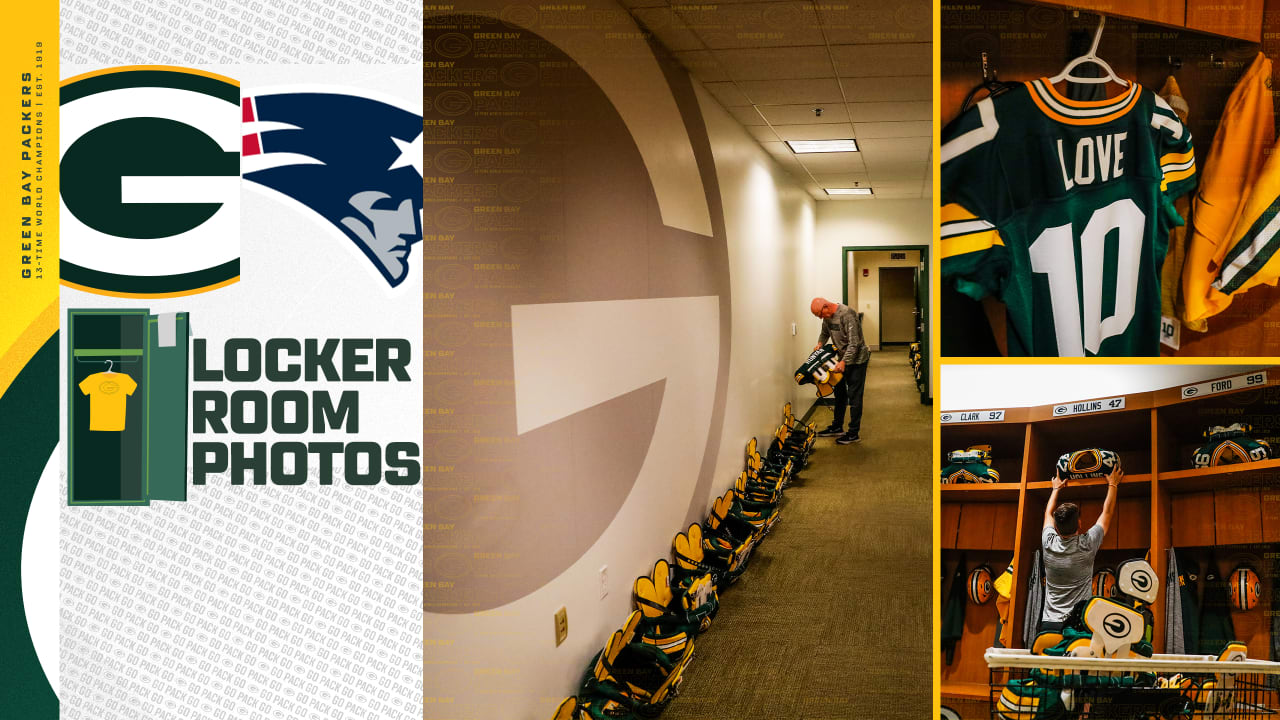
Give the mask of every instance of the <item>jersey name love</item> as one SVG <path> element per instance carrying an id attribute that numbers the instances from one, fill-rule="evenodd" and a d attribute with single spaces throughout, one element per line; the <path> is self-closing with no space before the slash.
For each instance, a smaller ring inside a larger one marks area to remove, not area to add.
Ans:
<path id="1" fill-rule="evenodd" d="M 1125 157 L 1121 146 L 1127 137 L 1126 131 L 1114 134 L 1080 138 L 1076 143 L 1072 157 L 1068 158 L 1069 148 L 1065 148 L 1063 139 L 1057 139 L 1057 156 L 1064 185 L 1064 190 L 1069 191 L 1078 185 L 1083 186 L 1122 177 L 1124 170 L 1122 162 Z"/>

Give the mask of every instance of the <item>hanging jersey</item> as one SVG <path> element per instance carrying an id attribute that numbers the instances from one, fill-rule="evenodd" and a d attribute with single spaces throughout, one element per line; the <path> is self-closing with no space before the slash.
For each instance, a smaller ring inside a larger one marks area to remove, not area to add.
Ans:
<path id="1" fill-rule="evenodd" d="M 1218 273 L 1212 285 L 1213 297 L 1219 292 L 1225 297 L 1222 307 L 1235 295 L 1261 284 L 1275 285 L 1280 277 L 1280 258 L 1276 255 L 1280 247 L 1280 174 L 1280 158 L 1275 157 L 1280 148 L 1273 148 L 1262 167 L 1256 182 L 1253 186 L 1232 235 L 1233 242 L 1222 259 Z"/>
<path id="2" fill-rule="evenodd" d="M 1258 208 L 1252 198 L 1260 181 L 1267 148 L 1271 147 L 1275 136 L 1272 86 L 1272 62 L 1259 52 L 1230 95 L 1222 114 L 1193 203 L 1186 263 L 1182 278 L 1185 307 L 1183 320 L 1191 327 L 1205 331 L 1205 319 L 1220 312 L 1231 303 L 1231 293 L 1241 291 L 1254 271 L 1241 274 L 1255 258 L 1242 258 L 1245 247 L 1235 250 L 1236 239 L 1250 238 L 1245 246 L 1251 246 L 1259 233 L 1249 231 L 1266 210 Z M 1238 261 L 1240 269 L 1228 273 L 1224 266 Z M 1254 206 L 1247 219 L 1242 218 L 1247 203 Z"/>
<path id="3" fill-rule="evenodd" d="M 1180 225 L 1171 229 L 1168 239 L 1168 248 L 1161 272 L 1161 314 L 1179 323 L 1184 314 L 1185 305 L 1182 294 L 1182 275 L 1187 253 L 1187 225 Z M 1181 93 L 1180 88 L 1174 76 L 1169 75 L 1158 95 L 1167 102 L 1185 125 L 1189 115 L 1189 105 Z M 1175 199 L 1175 210 L 1181 218 L 1190 218 L 1190 194 Z"/>
<path id="4" fill-rule="evenodd" d="M 943 132 L 941 256 L 943 280 L 974 299 L 995 295 L 1007 305 L 1009 355 L 1049 356 L 1117 356 L 1156 355 L 1159 346 L 1160 272 L 1170 229 L 1183 222 L 1171 203 L 1194 187 L 1196 174 L 1191 135 L 1165 101 L 1134 83 L 1120 97 L 1094 102 L 1071 101 L 1042 79 L 981 102 L 951 123 Z"/>

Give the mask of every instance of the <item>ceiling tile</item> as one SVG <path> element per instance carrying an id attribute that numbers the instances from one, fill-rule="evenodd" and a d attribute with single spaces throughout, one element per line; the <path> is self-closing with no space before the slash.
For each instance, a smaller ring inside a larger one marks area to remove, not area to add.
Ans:
<path id="1" fill-rule="evenodd" d="M 759 142 L 764 143 L 769 142 L 778 143 L 779 139 L 773 129 L 766 125 L 759 125 L 757 126 L 751 126 L 747 128 L 750 134 Z"/>
<path id="2" fill-rule="evenodd" d="M 933 130 L 932 121 L 925 121 L 871 122 L 860 122 L 853 125 L 855 132 L 855 137 L 860 139 L 922 137 L 932 138 Z"/>
<path id="3" fill-rule="evenodd" d="M 775 141 L 761 141 L 761 146 L 772 155 L 785 167 L 802 169 L 802 165 L 796 155 L 792 152 L 788 146 L 781 142 Z"/>
<path id="4" fill-rule="evenodd" d="M 932 75 L 922 75 L 920 76 L 864 78 L 841 78 L 848 102 L 918 101 L 932 101 Z"/>
<path id="5" fill-rule="evenodd" d="M 829 43 L 833 45 L 873 43 L 922 42 L 932 42 L 932 0 L 842 0 L 837 3 L 823 3 L 821 10 L 822 23 Z"/>
<path id="6" fill-rule="evenodd" d="M 886 200 L 901 199 L 916 199 L 924 197 L 920 189 L 914 190 L 875 190 L 875 197 Z"/>
<path id="7" fill-rule="evenodd" d="M 867 175 L 872 183 L 878 185 L 898 185 L 906 187 L 915 188 L 921 184 L 923 178 L 930 169 L 923 165 L 909 166 L 886 166 L 872 161 L 868 161 Z"/>
<path id="8" fill-rule="evenodd" d="M 897 121 L 901 120 L 924 121 L 932 121 L 932 101 L 913 101 L 911 102 L 851 102 L 847 103 L 848 116 L 855 122 Z"/>
<path id="9" fill-rule="evenodd" d="M 728 73 L 734 80 L 769 80 L 803 78 L 829 78 L 835 76 L 830 57 L 825 46 L 806 46 L 800 47 L 761 48 L 755 49 L 727 49 L 714 51 Z"/>
<path id="10" fill-rule="evenodd" d="M 842 103 L 843 99 L 838 83 L 834 78 L 824 79 L 773 80 L 749 81 L 740 83 L 742 89 L 754 104 L 773 105 L 814 103 L 821 104 Z"/>
<path id="11" fill-rule="evenodd" d="M 759 105 L 759 110 L 771 125 L 843 123 L 849 121 L 849 115 L 844 103 L 819 103 L 815 105 L 822 107 L 823 111 L 820 117 L 814 114 L 815 104 L 773 105 Z"/>
<path id="12" fill-rule="evenodd" d="M 649 31 L 668 49 L 674 52 L 688 51 L 703 49 L 701 41 L 669 7 L 653 7 L 651 8 L 638 8 L 631 11 L 636 20 Z"/>
<path id="13" fill-rule="evenodd" d="M 772 128 L 782 140 L 820 140 L 843 139 L 855 137 L 852 124 L 847 123 L 828 123 L 824 124 L 782 125 L 776 125 Z"/>
<path id="14" fill-rule="evenodd" d="M 692 5 L 681 5 L 678 12 L 691 29 L 712 49 L 823 45 L 824 41 L 813 4 L 807 1 L 789 0 L 778 2 L 756 2 L 727 5 L 712 4 Z"/>
<path id="15" fill-rule="evenodd" d="M 932 142 L 932 137 L 915 137 L 913 138 L 873 138 L 865 139 L 860 142 L 860 150 L 868 156 L 868 162 L 886 160 L 908 160 L 918 162 L 925 162 L 928 158 L 931 150 Z"/>
<path id="16" fill-rule="evenodd" d="M 735 83 L 729 82 L 708 82 L 703 85 L 723 106 L 728 107 L 748 106 L 752 104 Z"/>
<path id="17" fill-rule="evenodd" d="M 702 50 L 673 53 L 678 61 L 698 79 L 704 82 L 728 81 L 730 77 L 724 70 L 721 64 L 710 51 Z"/>
<path id="18" fill-rule="evenodd" d="M 754 107 L 746 106 L 748 107 L 729 107 L 728 110 L 735 118 L 742 125 L 749 128 L 753 126 L 763 126 L 767 124 Z"/>
<path id="19" fill-rule="evenodd" d="M 919 191 L 922 185 L 920 177 L 909 180 L 893 181 L 876 179 L 874 176 L 869 176 L 869 180 L 865 183 L 877 191 Z"/>
<path id="20" fill-rule="evenodd" d="M 798 160 L 813 174 L 829 174 L 862 173 L 866 171 L 861 153 L 817 153 L 797 156 Z"/>
<path id="21" fill-rule="evenodd" d="M 814 177 L 822 187 L 827 188 L 853 187 L 856 183 L 865 186 L 869 186 L 869 177 L 864 173 L 815 173 Z"/>
<path id="22" fill-rule="evenodd" d="M 841 77 L 866 77 L 932 75 L 932 43 L 901 43 L 896 44 L 838 45 L 830 48 L 837 72 Z"/>

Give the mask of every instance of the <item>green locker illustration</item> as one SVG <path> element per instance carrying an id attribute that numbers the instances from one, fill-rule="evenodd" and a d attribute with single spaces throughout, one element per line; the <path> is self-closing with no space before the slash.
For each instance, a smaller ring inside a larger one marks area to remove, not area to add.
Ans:
<path id="1" fill-rule="evenodd" d="M 150 314 L 148 309 L 70 309 L 67 316 L 68 380 L 68 504 L 73 505 L 147 505 L 152 500 L 186 500 L 188 378 L 190 325 L 188 313 Z"/>

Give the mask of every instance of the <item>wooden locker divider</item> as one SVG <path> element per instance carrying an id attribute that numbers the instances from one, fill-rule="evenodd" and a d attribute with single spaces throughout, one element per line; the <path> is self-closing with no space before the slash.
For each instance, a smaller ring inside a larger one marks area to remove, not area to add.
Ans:
<path id="1" fill-rule="evenodd" d="M 1160 486 L 1160 475 L 1165 462 L 1174 457 L 1172 453 L 1161 450 L 1160 439 L 1167 430 L 1167 424 L 1159 413 L 1158 407 L 1153 403 L 1150 413 L 1151 443 L 1151 467 L 1148 523 L 1149 553 L 1148 561 L 1151 565 L 1162 588 L 1151 608 L 1155 620 L 1152 638 L 1153 647 L 1164 648 L 1164 614 L 1167 567 L 1166 549 L 1170 543 L 1168 517 L 1168 494 L 1163 492 Z"/>

